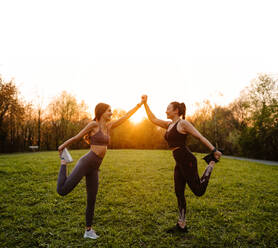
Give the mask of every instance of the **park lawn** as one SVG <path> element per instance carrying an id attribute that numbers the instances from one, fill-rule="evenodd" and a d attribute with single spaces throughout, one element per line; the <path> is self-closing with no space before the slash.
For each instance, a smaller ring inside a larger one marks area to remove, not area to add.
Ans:
<path id="1" fill-rule="evenodd" d="M 0 155 L 0 247 L 180 247 L 278 247 L 278 166 L 271 166 L 222 158 L 221 162 L 217 164 L 212 174 L 206 194 L 201 197 L 196 197 L 187 187 L 185 191 L 187 202 L 187 217 L 189 233 L 185 234 L 168 234 L 164 230 L 175 225 L 177 218 L 177 204 L 174 192 L 173 177 L 174 161 L 169 150 L 109 150 L 100 168 L 100 182 L 95 211 L 94 228 L 101 237 L 97 240 L 88 240 L 83 238 L 85 222 L 86 192 L 84 177 L 76 188 L 69 194 L 63 197 L 59 196 L 56 191 L 56 182 L 59 169 L 58 152 L 45 152 L 5 155 Z M 206 167 L 205 162 L 201 159 L 204 154 L 197 154 L 200 176 Z M 75 161 L 87 152 L 86 150 L 70 151 Z M 74 164 L 69 166 L 71 172 Z"/>

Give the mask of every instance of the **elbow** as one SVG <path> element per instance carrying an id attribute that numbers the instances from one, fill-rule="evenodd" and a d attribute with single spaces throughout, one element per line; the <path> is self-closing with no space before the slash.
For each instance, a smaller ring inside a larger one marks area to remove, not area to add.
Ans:
<path id="1" fill-rule="evenodd" d="M 149 116 L 151 117 L 149 118 L 151 121 L 152 122 L 155 124 L 157 123 L 157 118 L 153 116 Z"/>
<path id="2" fill-rule="evenodd" d="M 150 120 L 153 124 L 157 125 L 157 121 L 156 118 L 151 118 Z"/>

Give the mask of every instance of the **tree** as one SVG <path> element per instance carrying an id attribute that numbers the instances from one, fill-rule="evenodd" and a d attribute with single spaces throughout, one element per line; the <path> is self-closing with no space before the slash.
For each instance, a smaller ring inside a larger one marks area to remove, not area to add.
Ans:
<path id="1" fill-rule="evenodd" d="M 78 103 L 75 97 L 64 90 L 60 95 L 56 97 L 51 101 L 47 107 L 46 113 L 46 117 L 47 125 L 51 125 L 49 130 L 44 129 L 44 131 L 51 133 L 52 141 L 50 145 L 48 139 L 47 146 L 57 149 L 60 144 L 65 140 L 75 135 L 88 123 L 91 118 L 87 111 L 87 106 L 84 102 Z M 73 145 L 73 147 L 77 147 L 81 144 L 79 143 Z M 49 137 L 48 134 L 44 133 L 45 137 Z"/>
<path id="2" fill-rule="evenodd" d="M 22 121 L 24 110 L 23 106 L 18 97 L 18 91 L 15 84 L 14 84 L 13 80 L 8 81 L 10 82 L 5 82 L 0 75 L 0 152 L 7 152 L 12 151 L 17 143 L 18 139 L 20 135 L 19 133 L 20 127 L 20 121 Z"/>
<path id="3" fill-rule="evenodd" d="M 243 131 L 240 139 L 240 143 L 242 148 L 242 154 L 247 156 L 265 159 L 278 159 L 277 149 L 278 143 L 278 86 L 277 81 L 265 74 L 260 74 L 252 81 L 250 86 L 246 88 L 242 95 L 246 102 L 246 109 L 250 114 L 249 118 L 249 123 Z"/>

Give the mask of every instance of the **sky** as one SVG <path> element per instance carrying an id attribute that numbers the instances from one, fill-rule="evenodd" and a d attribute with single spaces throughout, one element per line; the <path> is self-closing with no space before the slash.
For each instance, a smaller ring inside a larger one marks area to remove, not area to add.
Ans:
<path id="1" fill-rule="evenodd" d="M 72 1 L 68 0 L 28 1 L 0 0 L 0 7 L 0 74 L 7 80 L 13 78 L 25 100 L 36 102 L 39 97 L 45 106 L 56 96 L 65 90 L 75 96 L 79 101 L 84 100 L 92 113 L 97 102 L 105 102 L 111 105 L 112 109 L 119 108 L 127 111 L 138 103 L 142 94 L 148 94 L 150 107 L 157 117 L 164 119 L 167 105 L 172 101 L 184 102 L 187 106 L 187 114 L 193 114 L 196 109 L 195 103 L 208 99 L 214 104 L 225 105 L 233 101 L 258 73 L 270 73 L 278 76 L 278 38 L 277 27 L 278 19 L 276 1 L 237 0 L 229 1 L 173 1 L 143 1 L 105 1 Z M 132 120 L 140 120 L 145 114 L 141 108 Z"/>

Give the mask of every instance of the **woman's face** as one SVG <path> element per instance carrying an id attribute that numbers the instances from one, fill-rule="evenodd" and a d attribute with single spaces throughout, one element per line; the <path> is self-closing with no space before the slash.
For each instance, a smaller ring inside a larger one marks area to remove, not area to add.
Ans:
<path id="1" fill-rule="evenodd" d="M 174 117 L 178 115 L 178 109 L 175 109 L 174 111 L 172 104 L 169 104 L 166 110 L 166 114 L 168 119 L 173 119 Z"/>
<path id="2" fill-rule="evenodd" d="M 112 115 L 111 107 L 109 106 L 103 114 L 102 117 L 104 120 L 109 121 L 111 119 Z"/>

